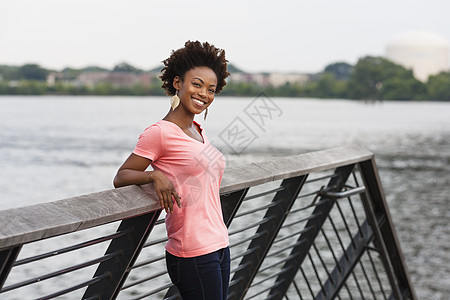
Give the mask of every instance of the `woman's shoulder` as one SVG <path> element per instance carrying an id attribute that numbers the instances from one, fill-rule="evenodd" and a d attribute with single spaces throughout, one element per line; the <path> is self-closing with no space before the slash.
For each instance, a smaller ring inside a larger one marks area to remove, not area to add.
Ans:
<path id="1" fill-rule="evenodd" d="M 162 131 L 163 133 L 164 131 L 161 125 L 158 121 L 146 127 L 141 134 L 141 137 L 150 136 L 161 135 Z"/>
<path id="2" fill-rule="evenodd" d="M 174 125 L 178 126 L 168 121 L 162 120 L 160 120 L 156 122 L 150 125 L 146 128 L 142 134 L 143 135 L 153 135 L 151 136 L 158 135 L 167 137 L 178 133 Z"/>
<path id="3" fill-rule="evenodd" d="M 158 121 L 152 124 L 145 128 L 144 132 L 147 131 L 161 131 L 161 129 L 165 129 L 165 128 L 170 126 L 167 121 L 161 120 Z"/>

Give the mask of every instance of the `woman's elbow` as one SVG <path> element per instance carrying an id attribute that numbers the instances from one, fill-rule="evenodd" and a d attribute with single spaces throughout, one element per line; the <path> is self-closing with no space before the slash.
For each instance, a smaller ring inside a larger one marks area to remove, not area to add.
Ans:
<path id="1" fill-rule="evenodd" d="M 124 185 L 121 182 L 119 174 L 116 174 L 116 175 L 113 180 L 113 186 L 116 188 L 122 187 Z"/>

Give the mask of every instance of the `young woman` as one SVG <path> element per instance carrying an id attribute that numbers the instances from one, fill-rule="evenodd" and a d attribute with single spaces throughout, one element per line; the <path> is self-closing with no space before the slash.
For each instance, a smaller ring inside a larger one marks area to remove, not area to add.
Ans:
<path id="1" fill-rule="evenodd" d="M 228 233 L 222 215 L 219 193 L 219 188 L 225 166 L 224 157 L 208 140 L 200 124 L 194 121 L 194 116 L 205 111 L 205 117 L 215 95 L 219 93 L 226 84 L 225 79 L 229 74 L 225 57 L 225 51 L 207 43 L 187 41 L 184 48 L 173 51 L 170 57 L 163 61 L 164 65 L 161 77 L 166 94 L 172 96 L 171 107 L 164 118 L 150 126 L 141 134 L 134 150 L 119 169 L 114 180 L 114 186 L 119 187 L 128 185 L 153 183 L 162 208 L 166 211 L 166 225 L 168 240 L 166 247 L 166 262 L 169 275 L 174 285 L 178 287 L 183 299 L 201 299 L 226 300 L 230 274 L 230 261 Z M 145 171 L 149 165 L 153 166 L 153 171 Z"/>

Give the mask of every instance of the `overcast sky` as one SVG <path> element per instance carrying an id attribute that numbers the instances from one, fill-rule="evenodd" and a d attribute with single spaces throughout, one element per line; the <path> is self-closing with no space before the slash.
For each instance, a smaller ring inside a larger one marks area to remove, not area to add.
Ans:
<path id="1" fill-rule="evenodd" d="M 208 41 L 226 50 L 228 60 L 244 71 L 319 72 L 329 63 L 343 61 L 353 64 L 361 57 L 367 55 L 384 55 L 386 46 L 395 35 L 412 30 L 426 30 L 436 33 L 450 41 L 450 0 L 309 0 L 235 1 L 129 0 L 123 1 L 107 0 L 0 0 L 0 64 L 19 65 L 26 63 L 37 63 L 46 68 L 61 69 L 68 66 L 77 68 L 94 65 L 110 68 L 121 62 L 127 62 L 138 68 L 149 69 L 159 65 L 173 50 L 183 46 L 186 40 Z"/>

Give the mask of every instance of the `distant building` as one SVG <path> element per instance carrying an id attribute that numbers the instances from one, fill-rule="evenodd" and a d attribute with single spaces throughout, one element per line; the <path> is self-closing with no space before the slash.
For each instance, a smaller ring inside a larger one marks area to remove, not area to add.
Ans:
<path id="1" fill-rule="evenodd" d="M 262 85 L 266 85 L 266 83 L 264 79 L 264 74 L 255 74 L 243 72 L 235 72 L 237 73 L 232 73 L 232 75 L 228 78 L 229 82 L 242 83 L 240 82 L 249 83 L 256 83 Z"/>
<path id="2" fill-rule="evenodd" d="M 156 73 L 142 73 L 138 74 L 131 72 L 84 72 L 79 75 L 77 81 L 79 85 L 84 85 L 92 87 L 100 83 L 109 83 L 115 87 L 130 87 L 134 86 L 138 84 L 150 84 L 151 82 L 157 75 Z"/>
<path id="3" fill-rule="evenodd" d="M 272 86 L 277 87 L 283 85 L 287 83 L 293 84 L 297 83 L 300 84 L 304 84 L 309 81 L 310 77 L 310 75 L 306 74 L 294 74 L 274 73 L 270 73 L 269 76 L 269 82 Z"/>
<path id="4" fill-rule="evenodd" d="M 238 73 L 232 73 L 232 76 L 230 76 L 230 82 L 235 82 L 239 83 L 240 82 L 253 83 L 257 84 L 261 86 L 272 86 L 277 87 L 289 83 L 293 84 L 296 83 L 303 84 L 310 80 L 310 75 L 306 74 L 296 74 L 274 73 L 250 73 L 240 72 Z"/>
<path id="5" fill-rule="evenodd" d="M 444 38 L 434 33 L 423 31 L 409 31 L 395 37 L 387 46 L 387 57 L 388 59 L 405 67 L 412 69 L 415 77 L 423 82 L 427 81 L 429 76 L 440 72 L 449 70 L 449 42 Z"/>
<path id="6" fill-rule="evenodd" d="M 110 72 L 108 78 L 108 82 L 112 84 L 115 87 L 126 86 L 128 87 L 136 85 L 139 81 L 138 75 L 134 73 L 128 72 Z"/>
<path id="7" fill-rule="evenodd" d="M 78 77 L 77 82 L 79 85 L 83 85 L 87 86 L 92 87 L 100 83 L 107 82 L 109 76 L 109 72 L 104 71 L 102 72 L 82 72 Z"/>
<path id="8" fill-rule="evenodd" d="M 65 81 L 65 79 L 63 73 L 59 72 L 50 72 L 47 76 L 46 83 L 47 81 L 48 86 L 54 86 L 56 82 L 60 82 Z"/>

